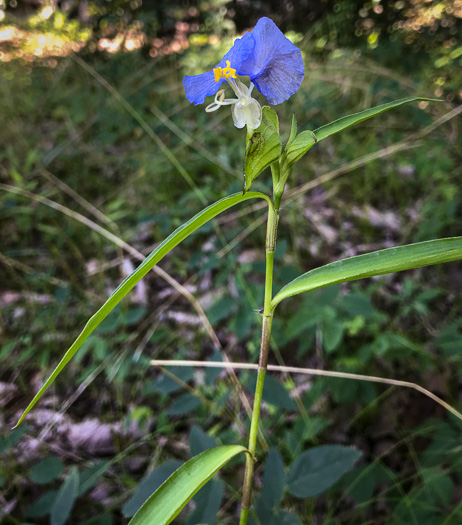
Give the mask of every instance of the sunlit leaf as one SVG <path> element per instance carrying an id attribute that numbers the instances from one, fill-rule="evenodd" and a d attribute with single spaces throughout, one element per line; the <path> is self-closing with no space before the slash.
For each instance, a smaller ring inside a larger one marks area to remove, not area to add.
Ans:
<path id="1" fill-rule="evenodd" d="M 307 130 L 302 132 L 293 140 L 288 142 L 282 157 L 282 162 L 284 165 L 284 170 L 288 170 L 297 161 L 303 156 L 317 143 L 329 137 L 354 125 L 378 115 L 384 112 L 410 102 L 423 101 L 437 102 L 441 100 L 436 99 L 417 97 L 409 97 L 374 107 L 339 119 L 312 131 Z"/>
<path id="2" fill-rule="evenodd" d="M 242 452 L 247 452 L 247 448 L 237 445 L 222 446 L 207 450 L 191 459 L 172 474 L 146 502 L 131 520 L 129 525 L 165 525 L 169 523 L 180 513 L 182 509 L 200 488 L 222 467 L 231 459 Z"/>
<path id="3" fill-rule="evenodd" d="M 315 269 L 303 274 L 281 289 L 273 299 L 272 304 L 273 309 L 284 299 L 295 295 L 331 285 L 415 268 L 462 259 L 462 237 L 455 237 L 429 241 L 382 250 L 337 261 Z"/>
<path id="4" fill-rule="evenodd" d="M 401 99 L 388 103 L 383 104 L 354 114 L 343 117 L 319 128 L 313 131 L 318 142 L 319 142 L 330 136 L 361 122 L 394 108 L 412 102 L 418 101 L 441 102 L 441 100 L 421 97 L 410 97 Z"/>
<path id="5" fill-rule="evenodd" d="M 236 194 L 226 197 L 204 209 L 177 229 L 154 250 L 133 273 L 128 276 L 116 289 L 105 303 L 89 320 L 80 334 L 68 350 L 58 365 L 22 414 L 16 426 L 20 424 L 25 417 L 60 373 L 84 342 L 95 329 L 146 274 L 166 255 L 175 247 L 192 233 L 222 212 L 237 204 L 253 198 L 259 198 L 267 200 L 268 204 L 272 206 L 270 198 L 262 193 L 256 192 L 249 192 L 244 195 Z"/>

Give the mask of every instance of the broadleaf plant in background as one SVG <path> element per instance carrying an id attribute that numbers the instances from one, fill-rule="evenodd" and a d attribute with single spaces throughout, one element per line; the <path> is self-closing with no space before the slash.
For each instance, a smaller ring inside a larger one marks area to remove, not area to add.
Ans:
<path id="1" fill-rule="evenodd" d="M 239 444 L 219 446 L 196 431 L 191 437 L 191 452 L 203 450 L 177 469 L 177 464 L 147 477 L 139 490 L 124 508 L 124 514 L 132 519 L 133 524 L 169 524 L 188 502 L 212 477 L 232 459 L 244 452 L 246 459 L 240 513 L 240 525 L 247 525 L 252 507 L 252 491 L 260 411 L 270 346 L 272 325 L 276 307 L 282 300 L 298 294 L 345 282 L 462 258 L 462 237 L 435 240 L 388 249 L 334 262 L 307 272 L 286 285 L 273 298 L 273 269 L 280 205 L 292 168 L 312 147 L 327 138 L 356 124 L 407 103 L 434 99 L 415 97 L 405 98 L 341 118 L 317 129 L 298 132 L 296 117 L 292 119 L 290 134 L 284 148 L 279 132 L 278 117 L 272 108 L 261 105 L 252 95 L 254 87 L 273 105 L 282 103 L 296 93 L 302 82 L 305 72 L 301 51 L 290 42 L 269 18 L 261 18 L 252 33 L 246 32 L 216 66 L 208 72 L 183 78 L 187 99 L 196 105 L 204 103 L 207 97 L 214 96 L 214 101 L 205 108 L 208 113 L 230 105 L 234 125 L 239 129 L 247 127 L 244 166 L 244 193 L 231 195 L 209 206 L 181 226 L 159 245 L 131 275 L 127 277 L 91 319 L 19 419 L 18 425 L 42 396 L 64 367 L 97 327 L 138 282 L 166 255 L 189 235 L 227 209 L 250 199 L 264 199 L 268 206 L 266 245 L 266 268 L 263 306 L 261 310 L 262 334 L 253 408 L 247 448 Z M 263 489 L 255 510 L 261 520 L 298 523 L 297 517 L 278 507 L 285 491 L 297 498 L 309 498 L 334 486 L 360 459 L 362 453 L 352 447 L 324 444 L 315 448 L 304 451 L 294 460 L 287 474 L 281 456 L 274 448 L 269 454 L 263 481 Z M 64 523 L 79 491 L 79 476 L 74 468 L 57 496 L 52 511 L 52 520 L 57 523 Z M 254 180 L 270 166 L 273 184 L 273 198 L 262 193 L 249 191 Z M 210 485 L 200 498 L 208 503 L 222 493 L 221 484 Z M 199 505 L 196 510 L 197 519 L 210 520 L 209 513 Z M 40 476 L 52 476 L 60 465 L 47 465 Z M 237 98 L 226 98 L 222 84 L 231 88 Z M 238 76 L 249 76 L 251 85 L 246 85 Z M 338 337 L 327 345 L 332 351 L 338 342 Z M 284 406 L 291 406 L 292 399 L 287 398 Z"/>

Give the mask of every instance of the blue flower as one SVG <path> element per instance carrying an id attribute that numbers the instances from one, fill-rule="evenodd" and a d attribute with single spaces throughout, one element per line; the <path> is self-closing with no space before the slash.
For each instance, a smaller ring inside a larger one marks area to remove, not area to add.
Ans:
<path id="1" fill-rule="evenodd" d="M 242 38 L 236 40 L 233 46 L 213 70 L 199 75 L 185 77 L 183 81 L 187 99 L 196 105 L 204 103 L 206 97 L 215 95 L 215 101 L 207 107 L 206 112 L 214 111 L 224 105 L 231 105 L 234 124 L 241 129 L 246 125 L 253 130 L 261 124 L 261 108 L 258 102 L 250 96 L 254 86 L 267 98 L 268 102 L 275 105 L 284 102 L 298 90 L 304 77 L 304 66 L 300 50 L 286 38 L 271 19 L 264 17 L 259 20 L 252 33 L 246 32 Z M 224 90 L 219 90 L 224 81 L 228 82 L 238 98 L 224 99 Z M 250 87 L 245 86 L 236 75 L 249 76 L 251 81 Z"/>

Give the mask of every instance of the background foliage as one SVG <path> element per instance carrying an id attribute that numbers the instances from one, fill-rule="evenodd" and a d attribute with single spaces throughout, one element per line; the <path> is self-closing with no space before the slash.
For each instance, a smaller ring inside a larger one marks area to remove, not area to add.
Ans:
<path id="1" fill-rule="evenodd" d="M 270 15 L 303 51 L 308 74 L 300 91 L 276 111 L 287 137 L 292 113 L 296 113 L 300 129 L 316 128 L 343 115 L 398 98 L 415 95 L 444 97 L 444 104 L 402 107 L 315 146 L 292 173 L 280 224 L 276 274 L 278 288 L 304 271 L 339 258 L 395 245 L 460 234 L 460 143 L 458 113 L 462 48 L 460 2 L 320 2 L 130 1 L 110 2 L 0 2 L 0 115 L 1 342 L 0 347 L 0 506 L 4 523 L 125 523 L 147 497 L 182 461 L 212 446 L 243 442 L 249 420 L 231 377 L 217 370 L 157 369 L 148 364 L 151 358 L 222 360 L 221 345 L 232 360 L 256 362 L 264 269 L 263 209 L 241 208 L 216 220 L 177 248 L 161 267 L 193 292 L 206 312 L 219 340 L 207 333 L 191 304 L 153 273 L 94 334 L 23 427 L 9 431 L 27 402 L 90 316 L 137 262 L 135 256 L 102 236 L 95 223 L 145 255 L 170 232 L 208 203 L 242 188 L 244 141 L 225 110 L 209 115 L 187 103 L 182 88 L 182 75 L 207 70 L 238 32 L 253 26 L 260 16 Z M 272 374 L 265 388 L 260 462 L 257 471 L 256 509 L 262 523 L 299 523 L 456 524 L 462 522 L 460 423 L 420 394 L 361 382 Z M 274 363 L 378 375 L 417 382 L 461 408 L 461 274 L 453 263 L 314 292 L 281 305 L 274 323 Z M 363 455 L 352 471 L 328 492 L 300 494 L 296 488 L 298 465 L 309 460 L 308 449 L 326 444 L 354 445 Z M 241 458 L 203 488 L 177 522 L 192 524 L 235 521 L 243 463 Z M 248 398 L 256 381 L 252 371 L 237 374 Z M 269 192 L 269 175 L 256 179 L 253 189 Z"/>

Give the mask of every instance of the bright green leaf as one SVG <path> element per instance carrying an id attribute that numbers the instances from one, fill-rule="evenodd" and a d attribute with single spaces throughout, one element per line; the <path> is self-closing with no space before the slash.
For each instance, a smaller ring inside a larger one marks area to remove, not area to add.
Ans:
<path id="1" fill-rule="evenodd" d="M 250 199 L 257 198 L 265 199 L 271 207 L 271 199 L 262 193 L 256 192 L 251 192 L 244 195 L 236 194 L 226 197 L 204 209 L 177 229 L 154 250 L 133 273 L 122 282 L 103 305 L 89 320 L 80 334 L 65 354 L 53 372 L 22 414 L 16 426 L 20 424 L 29 412 L 60 373 L 84 342 L 95 329 L 132 289 L 159 261 L 188 236 L 219 214 L 233 206 Z"/>
<path id="2" fill-rule="evenodd" d="M 439 102 L 442 100 L 429 98 L 417 97 L 409 97 L 374 107 L 354 114 L 343 117 L 319 128 L 313 131 L 318 142 L 319 142 L 330 136 L 361 122 L 373 117 L 379 114 L 407 103 L 418 101 Z"/>
<path id="3" fill-rule="evenodd" d="M 279 134 L 279 129 L 278 118 L 275 112 L 269 106 L 264 106 L 262 110 L 262 122 L 259 128 L 257 128 L 247 142 L 244 169 L 245 183 L 244 192 L 249 191 L 252 183 L 259 174 L 279 158 L 281 151 L 281 144 Z"/>
<path id="4" fill-rule="evenodd" d="M 284 154 L 286 166 L 290 169 L 290 167 L 309 151 L 313 145 L 317 143 L 317 138 L 315 134 L 311 131 L 302 131 L 285 150 Z"/>
<path id="5" fill-rule="evenodd" d="M 283 171 L 288 174 L 291 166 L 309 151 L 313 145 L 332 135 L 379 114 L 404 104 L 416 101 L 440 101 L 435 99 L 416 97 L 410 97 L 384 104 L 350 115 L 346 116 L 312 131 L 308 130 L 302 132 L 292 141 L 289 140 L 282 157 Z M 283 174 L 281 180 L 286 179 Z"/>
<path id="6" fill-rule="evenodd" d="M 336 445 L 323 445 L 311 449 L 303 453 L 295 460 L 290 469 L 287 479 L 288 491 L 294 496 L 300 498 L 312 497 L 322 493 L 329 488 L 341 478 L 347 471 L 351 469 L 357 460 L 361 457 L 363 453 L 353 448 Z"/>
<path id="7" fill-rule="evenodd" d="M 237 445 L 222 446 L 207 450 L 191 459 L 173 473 L 145 503 L 130 522 L 131 525 L 165 525 L 170 523 L 181 511 L 187 503 L 202 486 L 221 468 L 231 459 L 242 452 L 247 452 L 247 448 Z"/>
<path id="8" fill-rule="evenodd" d="M 419 267 L 462 259 L 462 237 L 456 237 L 429 241 L 382 250 L 337 261 L 305 273 L 281 289 L 273 299 L 272 304 L 273 309 L 284 299 L 302 293 L 328 286 L 369 277 L 402 271 Z"/>
<path id="9" fill-rule="evenodd" d="M 292 116 L 291 129 L 289 137 L 285 149 L 287 149 L 295 138 L 297 134 L 297 123 L 295 115 L 293 114 Z"/>
<path id="10" fill-rule="evenodd" d="M 59 491 L 51 511 L 51 525 L 63 525 L 67 520 L 71 512 L 78 494 L 79 478 L 79 474 L 76 467 L 72 467 L 70 473 L 65 482 Z"/>

